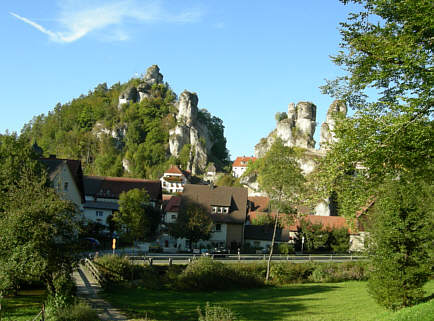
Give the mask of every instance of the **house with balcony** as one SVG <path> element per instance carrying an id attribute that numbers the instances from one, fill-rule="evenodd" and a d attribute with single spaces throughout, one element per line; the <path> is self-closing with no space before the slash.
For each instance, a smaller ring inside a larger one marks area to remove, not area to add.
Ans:
<path id="1" fill-rule="evenodd" d="M 160 179 L 162 188 L 163 191 L 169 193 L 182 193 L 184 189 L 184 184 L 188 183 L 187 174 L 181 170 L 176 165 L 172 165 L 169 169 L 165 171 L 163 175 Z"/>

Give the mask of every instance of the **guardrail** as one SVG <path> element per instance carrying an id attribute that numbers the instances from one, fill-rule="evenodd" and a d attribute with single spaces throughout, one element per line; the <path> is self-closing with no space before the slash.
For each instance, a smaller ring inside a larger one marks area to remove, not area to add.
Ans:
<path id="1" fill-rule="evenodd" d="M 96 268 L 92 261 L 87 258 L 85 258 L 84 261 L 84 265 L 87 269 L 92 275 L 95 279 L 102 287 L 105 282 L 105 279 L 100 273 L 98 269 L 99 268 Z"/>
<path id="2" fill-rule="evenodd" d="M 348 261 L 367 260 L 366 256 L 341 255 L 337 254 L 331 254 L 329 255 L 273 255 L 271 260 L 276 261 L 301 262 L 311 261 L 314 262 L 339 262 Z M 150 254 L 152 255 L 134 256 L 125 256 L 133 261 L 140 261 L 143 265 L 147 263 L 151 265 L 155 263 L 163 264 L 184 263 L 188 263 L 203 256 L 202 255 L 188 254 Z M 205 255 L 215 260 L 231 262 L 237 261 L 245 263 L 252 262 L 264 261 L 268 259 L 268 254 L 237 255 L 238 254 L 218 255 Z"/>

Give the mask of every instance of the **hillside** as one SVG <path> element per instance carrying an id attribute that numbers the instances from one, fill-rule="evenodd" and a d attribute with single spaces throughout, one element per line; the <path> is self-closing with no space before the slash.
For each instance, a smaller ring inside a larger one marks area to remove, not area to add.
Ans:
<path id="1" fill-rule="evenodd" d="M 21 133 L 30 143 L 36 142 L 42 148 L 44 156 L 54 154 L 59 158 L 81 159 L 85 175 L 128 176 L 157 179 L 170 164 L 177 164 L 197 175 L 202 173 L 209 162 L 214 162 L 218 169 L 226 166 L 229 160 L 222 120 L 212 115 L 205 109 L 199 110 L 197 94 L 184 91 L 179 98 L 163 80 L 163 76 L 159 71 L 158 66 L 154 65 L 147 69 L 146 74 L 140 78 L 133 78 L 123 84 L 117 83 L 108 88 L 106 83 L 100 84 L 92 91 L 64 104 L 59 103 L 46 115 L 35 116 L 30 122 L 25 125 Z"/>

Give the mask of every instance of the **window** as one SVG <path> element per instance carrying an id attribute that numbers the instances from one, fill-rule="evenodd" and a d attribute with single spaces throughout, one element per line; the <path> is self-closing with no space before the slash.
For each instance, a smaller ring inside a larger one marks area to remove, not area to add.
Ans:
<path id="1" fill-rule="evenodd" d="M 177 219 L 177 215 L 176 214 L 172 214 L 171 217 L 172 220 L 176 220 Z"/>
<path id="2" fill-rule="evenodd" d="M 98 217 L 102 217 L 103 215 L 103 211 L 96 211 L 96 216 Z"/>
<path id="3" fill-rule="evenodd" d="M 213 213 L 217 213 L 217 207 L 213 207 L 212 210 Z"/>
<path id="4" fill-rule="evenodd" d="M 165 248 L 169 247 L 169 243 L 168 240 L 165 240 L 164 243 L 164 247 L 167 247 Z"/>
<path id="5" fill-rule="evenodd" d="M 68 189 L 68 182 L 65 182 L 64 185 L 64 191 L 67 191 Z"/>
<path id="6" fill-rule="evenodd" d="M 229 208 L 227 207 L 224 208 L 224 213 L 228 213 L 229 212 Z"/>
<path id="7" fill-rule="evenodd" d="M 221 232 L 221 224 L 216 224 L 215 227 L 215 231 L 219 232 L 220 230 Z"/>
<path id="8" fill-rule="evenodd" d="M 223 213 L 223 208 L 221 207 L 219 207 L 219 213 Z"/>

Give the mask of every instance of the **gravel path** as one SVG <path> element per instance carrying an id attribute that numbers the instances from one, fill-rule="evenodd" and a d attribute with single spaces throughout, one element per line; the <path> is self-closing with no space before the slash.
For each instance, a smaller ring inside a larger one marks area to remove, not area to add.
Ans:
<path id="1" fill-rule="evenodd" d="M 80 265 L 78 270 L 73 273 L 73 277 L 77 288 L 77 295 L 87 301 L 91 305 L 93 309 L 97 310 L 99 316 L 102 321 L 119 320 L 127 320 L 129 319 L 118 310 L 112 307 L 108 302 L 104 300 L 99 296 L 99 292 L 102 291 L 101 287 L 83 265 Z"/>

